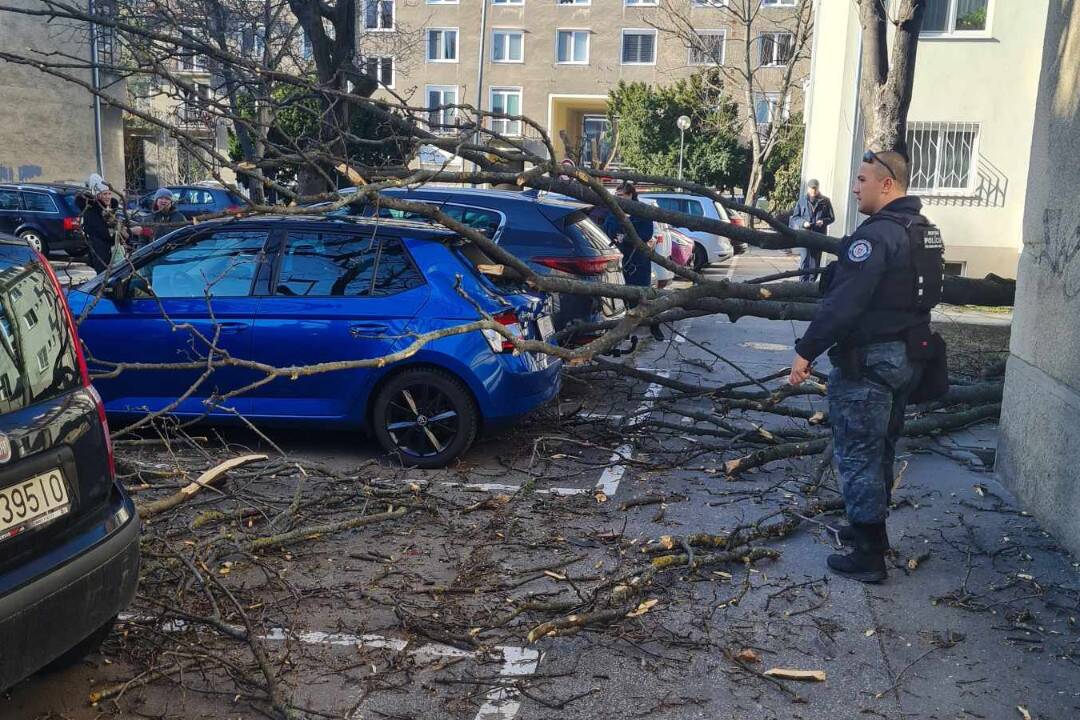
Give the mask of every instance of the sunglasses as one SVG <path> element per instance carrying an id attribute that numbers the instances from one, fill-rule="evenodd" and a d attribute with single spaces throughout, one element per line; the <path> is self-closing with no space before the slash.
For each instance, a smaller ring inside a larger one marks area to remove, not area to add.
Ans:
<path id="1" fill-rule="evenodd" d="M 871 150 L 866 150 L 862 158 L 863 162 L 872 164 L 875 161 L 884 166 L 894 181 L 898 179 L 897 178 L 892 168 L 873 151 Z"/>

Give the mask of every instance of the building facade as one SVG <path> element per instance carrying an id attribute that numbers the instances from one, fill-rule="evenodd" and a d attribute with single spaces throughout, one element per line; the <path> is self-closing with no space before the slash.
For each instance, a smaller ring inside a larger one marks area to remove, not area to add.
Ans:
<path id="1" fill-rule="evenodd" d="M 0 182 L 84 182 L 90 173 L 99 172 L 116 188 L 125 188 L 122 113 L 103 102 L 96 108 L 93 94 L 79 85 L 22 64 L 0 60 Z M 0 46 L 6 52 L 29 58 L 44 58 L 49 53 L 61 53 L 91 61 L 92 55 L 90 27 L 69 21 L 46 22 L 45 18 L 5 11 L 0 18 Z M 110 96 L 121 98 L 126 91 L 123 81 L 100 72 L 98 85 Z M 108 34 L 99 31 L 98 57 L 106 62 L 112 50 Z M 75 79 L 93 86 L 93 76 L 88 70 L 60 68 Z M 41 5 L 33 0 L 13 0 L 9 6 L 36 9 Z M 66 59 L 57 59 L 58 64 L 68 63 Z"/>
<path id="2" fill-rule="evenodd" d="M 483 110 L 525 116 L 537 122 L 548 134 L 557 155 L 589 162 L 611 132 L 607 111 L 608 92 L 620 81 L 665 85 L 711 65 L 737 63 L 745 30 L 734 26 L 724 0 L 365 0 L 361 3 L 360 44 L 371 70 L 386 87 L 377 96 L 404 99 L 410 106 L 436 107 L 463 103 Z M 792 19 L 804 4 L 801 0 L 730 0 L 745 4 L 753 16 L 753 49 L 755 68 L 754 108 L 761 118 L 801 109 L 806 62 L 799 65 L 790 95 L 783 99 L 775 90 L 783 84 L 783 70 L 793 50 Z M 502 134 L 522 137 L 532 153 L 548 155 L 537 130 L 517 121 L 492 119 L 488 126 Z M 465 119 L 448 109 L 429 112 L 429 127 L 450 131 Z M 435 150 L 421 160 L 439 164 L 448 158 Z M 742 106 L 743 87 L 728 87 Z"/>
<path id="3" fill-rule="evenodd" d="M 990 272 L 1009 278 L 1016 276 L 1029 186 L 1039 179 L 1032 174 L 1032 137 L 1046 37 L 1048 0 L 1018 3 L 1007 0 L 928 0 L 918 52 L 907 136 L 913 171 L 911 192 L 923 198 L 925 214 L 941 227 L 945 238 L 947 271 L 969 277 L 983 277 Z M 816 0 L 814 48 L 806 116 L 807 128 L 804 173 L 821 181 L 823 190 L 832 197 L 839 221 L 832 232 L 843 236 L 860 222 L 850 191 L 854 171 L 863 152 L 858 96 L 861 36 L 855 3 Z"/>

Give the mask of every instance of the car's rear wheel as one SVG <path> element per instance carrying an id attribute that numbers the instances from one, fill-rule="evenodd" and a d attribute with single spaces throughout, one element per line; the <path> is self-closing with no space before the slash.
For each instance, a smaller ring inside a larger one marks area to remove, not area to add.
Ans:
<path id="1" fill-rule="evenodd" d="M 117 618 L 112 618 L 76 645 L 47 665 L 43 670 L 48 673 L 62 670 L 74 665 L 87 656 L 97 651 L 112 631 Z"/>
<path id="2" fill-rule="evenodd" d="M 447 372 L 431 368 L 407 369 L 391 377 L 377 393 L 372 410 L 372 424 L 375 437 L 386 451 L 399 457 L 403 464 L 410 467 L 431 468 L 443 467 L 466 451 L 476 437 L 479 424 L 478 410 L 470 393 L 461 381 Z"/>
<path id="3" fill-rule="evenodd" d="M 42 234 L 39 231 L 27 229 L 19 233 L 19 237 L 29 244 L 33 248 L 43 255 L 47 256 L 48 252 L 47 242 Z"/>
<path id="4" fill-rule="evenodd" d="M 703 246 L 699 243 L 695 243 L 692 258 L 692 265 L 694 270 L 700 272 L 708 263 L 708 257 L 707 252 Z"/>

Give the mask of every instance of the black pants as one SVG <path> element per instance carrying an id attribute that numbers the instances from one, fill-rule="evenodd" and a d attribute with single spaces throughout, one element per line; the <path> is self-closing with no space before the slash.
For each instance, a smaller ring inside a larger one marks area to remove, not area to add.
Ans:
<path id="1" fill-rule="evenodd" d="M 98 238 L 88 238 L 87 244 L 89 252 L 87 261 L 95 271 L 99 273 L 105 270 L 108 266 L 111 259 L 111 246 Z"/>

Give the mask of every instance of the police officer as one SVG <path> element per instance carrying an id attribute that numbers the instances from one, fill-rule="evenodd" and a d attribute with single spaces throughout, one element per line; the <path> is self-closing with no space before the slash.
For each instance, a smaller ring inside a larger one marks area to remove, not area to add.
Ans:
<path id="1" fill-rule="evenodd" d="M 848 555 L 829 555 L 827 564 L 835 573 L 865 582 L 879 582 L 886 577 L 884 554 L 889 547 L 885 524 L 894 477 L 895 449 L 909 395 L 919 383 L 927 358 L 919 349 L 928 346 L 930 310 L 940 299 L 942 279 L 942 246 L 940 232 L 921 215 L 922 204 L 918 198 L 906 195 L 909 175 L 908 160 L 898 152 L 866 152 L 853 188 L 860 212 L 871 216 L 841 244 L 837 261 L 828 268 L 822 280 L 823 298 L 807 331 L 797 343 L 789 383 L 799 385 L 809 376 L 812 362 L 827 349 L 833 366 L 828 382 L 830 423 L 849 527 L 843 528 L 840 538 L 855 549 Z"/>

